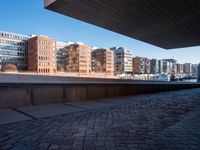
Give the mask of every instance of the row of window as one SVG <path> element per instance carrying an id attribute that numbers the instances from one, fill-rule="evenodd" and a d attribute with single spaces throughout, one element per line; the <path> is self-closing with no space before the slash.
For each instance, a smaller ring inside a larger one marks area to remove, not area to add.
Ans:
<path id="1" fill-rule="evenodd" d="M 39 49 L 42 50 L 50 50 L 52 48 L 48 46 L 39 46 Z"/>
<path id="2" fill-rule="evenodd" d="M 51 58 L 47 57 L 39 56 L 39 60 L 49 60 Z"/>
<path id="3" fill-rule="evenodd" d="M 9 51 L 0 51 L 0 55 L 6 55 L 19 56 L 26 56 L 27 54 L 26 53 L 22 53 Z"/>
<path id="4" fill-rule="evenodd" d="M 87 68 L 89 66 L 85 65 L 80 65 L 81 68 Z"/>
<path id="5" fill-rule="evenodd" d="M 40 55 L 50 55 L 50 52 L 45 52 L 47 51 L 43 52 L 45 51 L 41 51 L 37 53 Z"/>
<path id="6" fill-rule="evenodd" d="M 22 46 L 27 46 L 27 43 L 25 42 L 20 42 L 8 40 L 2 39 L 0 39 L 0 43 L 13 45 Z"/>
<path id="7" fill-rule="evenodd" d="M 50 69 L 38 69 L 38 72 L 41 73 L 49 73 L 50 71 Z"/>
<path id="8" fill-rule="evenodd" d="M 128 61 L 130 62 L 126 62 L 125 60 L 124 64 L 127 65 L 125 64 L 130 65 L 132 65 L 132 62 Z"/>
<path id="9" fill-rule="evenodd" d="M 116 54 L 115 57 L 122 58 L 131 58 L 132 60 L 132 55 L 126 55 Z"/>
<path id="10" fill-rule="evenodd" d="M 0 60 L 3 61 L 21 61 L 26 62 L 28 60 L 26 58 L 12 57 L 0 56 Z"/>
<path id="11" fill-rule="evenodd" d="M 42 62 L 38 64 L 40 65 L 38 66 L 49 66 L 51 64 L 46 62 Z"/>
<path id="12" fill-rule="evenodd" d="M 80 63 L 87 63 L 89 61 L 85 60 L 80 60 Z"/>
<path id="13" fill-rule="evenodd" d="M 1 65 L 4 66 L 8 64 L 12 64 L 17 66 L 18 67 L 26 67 L 28 65 L 24 63 L 8 62 L 0 62 L 0 67 Z"/>
<path id="14" fill-rule="evenodd" d="M 24 47 L 13 46 L 9 46 L 5 45 L 4 47 L 4 45 L 0 45 L 0 51 L 2 49 L 7 50 L 11 50 L 22 51 L 26 51 L 28 50 Z"/>
<path id="15" fill-rule="evenodd" d="M 28 40 L 28 37 L 20 35 L 9 33 L 0 32 L 0 36 L 4 37 L 17 39 L 22 40 Z"/>
<path id="16" fill-rule="evenodd" d="M 39 43 L 42 44 L 50 45 L 51 43 L 51 42 L 44 40 L 39 40 Z M 54 43 L 53 45 L 55 45 Z"/>

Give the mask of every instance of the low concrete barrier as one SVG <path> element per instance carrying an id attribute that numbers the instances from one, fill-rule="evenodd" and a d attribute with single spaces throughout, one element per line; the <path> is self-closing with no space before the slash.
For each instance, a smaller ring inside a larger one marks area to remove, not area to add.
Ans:
<path id="1" fill-rule="evenodd" d="M 85 83 L 70 83 L 66 84 L 57 83 L 59 84 L 53 83 L 0 83 L 0 108 L 9 108 L 22 106 L 33 105 L 39 105 L 51 103 L 56 103 L 69 102 L 85 100 L 91 100 L 101 98 L 115 97 L 151 93 L 156 92 L 176 90 L 183 89 L 196 88 L 200 88 L 200 84 L 196 83 L 192 83 L 160 82 L 146 82 L 142 81 L 140 82 L 117 82 L 119 83 L 113 82 L 101 82 L 95 83 L 96 82 L 89 83 L 91 82 Z"/>

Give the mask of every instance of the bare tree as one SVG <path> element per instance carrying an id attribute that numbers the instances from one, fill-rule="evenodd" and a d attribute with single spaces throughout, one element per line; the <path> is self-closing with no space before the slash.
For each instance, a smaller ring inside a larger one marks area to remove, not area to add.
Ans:
<path id="1" fill-rule="evenodd" d="M 5 72 L 12 71 L 17 71 L 17 69 L 16 65 L 10 64 L 8 64 L 6 65 L 1 69 Z"/>
<path id="2" fill-rule="evenodd" d="M 95 71 L 98 72 L 104 72 L 104 67 L 100 61 L 96 61 L 95 64 Z"/>

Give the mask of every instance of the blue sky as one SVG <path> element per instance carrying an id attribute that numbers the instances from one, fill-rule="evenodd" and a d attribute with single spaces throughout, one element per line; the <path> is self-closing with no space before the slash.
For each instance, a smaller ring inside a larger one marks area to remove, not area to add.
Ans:
<path id="1" fill-rule="evenodd" d="M 145 43 L 139 41 L 101 28 L 73 19 L 51 11 L 44 9 L 43 4 L 43 0 L 1 0 L 0 6 L 0 30 L 5 31 L 14 32 L 28 35 L 33 34 L 46 35 L 59 41 L 67 41 L 82 42 L 92 46 L 107 48 L 115 46 L 122 46 L 128 48 L 132 50 L 133 56 L 144 56 L 150 58 L 155 58 L 159 59 L 168 58 L 172 58 L 177 59 L 179 63 L 187 63 L 185 62 L 194 63 L 200 63 L 200 47 L 195 47 L 178 49 L 168 50 L 162 49 L 158 47 Z"/>

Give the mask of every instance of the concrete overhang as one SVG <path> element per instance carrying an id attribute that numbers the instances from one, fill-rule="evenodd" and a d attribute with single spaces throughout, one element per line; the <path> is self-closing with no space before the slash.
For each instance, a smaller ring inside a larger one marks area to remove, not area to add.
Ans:
<path id="1" fill-rule="evenodd" d="M 144 42 L 166 49 L 180 48 L 184 47 L 199 46 L 200 44 L 200 0 L 45 0 L 45 8 L 82 21 L 113 31 Z"/>

